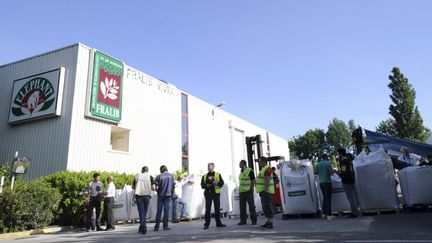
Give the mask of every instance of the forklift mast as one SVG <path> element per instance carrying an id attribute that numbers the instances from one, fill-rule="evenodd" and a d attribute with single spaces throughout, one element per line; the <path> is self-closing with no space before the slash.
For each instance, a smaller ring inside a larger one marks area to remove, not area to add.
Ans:
<path id="1" fill-rule="evenodd" d="M 248 168 L 255 168 L 255 163 L 256 161 L 257 163 L 259 159 L 259 158 L 263 157 L 263 152 L 262 145 L 263 141 L 261 139 L 261 135 L 257 135 L 252 137 L 245 137 L 247 150 Z M 284 160 L 284 156 L 273 156 L 269 157 L 265 157 L 267 162 L 282 160 Z M 261 170 L 261 166 L 258 163 L 258 167 L 260 171 Z M 257 172 L 259 171 L 254 170 Z"/>

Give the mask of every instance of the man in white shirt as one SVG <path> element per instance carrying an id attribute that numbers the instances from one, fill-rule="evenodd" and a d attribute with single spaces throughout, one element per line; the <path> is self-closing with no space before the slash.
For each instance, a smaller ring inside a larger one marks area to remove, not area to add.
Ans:
<path id="1" fill-rule="evenodd" d="M 107 231 L 115 229 L 114 224 L 113 209 L 115 193 L 116 190 L 115 185 L 113 182 L 113 176 L 108 176 L 107 179 L 107 186 L 105 194 L 104 205 L 104 210 L 107 222 L 107 226 L 106 229 Z"/>
<path id="2" fill-rule="evenodd" d="M 422 157 L 418 155 L 413 153 L 409 153 L 409 151 L 407 147 L 402 147 L 401 149 L 401 153 L 402 153 L 398 158 L 399 161 L 403 163 L 405 167 L 409 166 L 413 166 L 416 165 L 417 161 L 419 161 Z"/>

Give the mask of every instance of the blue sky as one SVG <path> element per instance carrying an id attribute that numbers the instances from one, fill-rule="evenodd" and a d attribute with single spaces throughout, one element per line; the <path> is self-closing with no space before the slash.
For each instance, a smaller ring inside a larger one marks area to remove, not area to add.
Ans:
<path id="1" fill-rule="evenodd" d="M 363 127 L 372 130 L 383 120 L 389 118 L 388 109 L 390 102 L 388 84 L 388 76 L 395 65 L 400 68 L 417 92 L 416 101 L 427 127 L 432 128 L 431 78 L 432 62 L 432 1 L 365 0 L 359 1 L 287 1 L 224 0 L 216 1 L 126 1 L 43 0 L 39 1 L 7 0 L 0 2 L 1 13 L 0 18 L 0 65 L 79 42 L 107 53 L 146 73 L 169 82 L 181 89 L 210 103 L 217 104 L 222 100 L 228 103 L 223 109 L 285 138 L 300 135 L 312 128 L 326 128 L 332 118 L 336 117 L 345 121 L 352 119 Z"/>

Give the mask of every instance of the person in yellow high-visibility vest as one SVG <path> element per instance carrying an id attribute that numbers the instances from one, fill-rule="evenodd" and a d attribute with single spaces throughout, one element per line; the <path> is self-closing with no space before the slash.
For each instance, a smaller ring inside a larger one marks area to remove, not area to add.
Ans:
<path id="1" fill-rule="evenodd" d="M 237 225 L 245 225 L 247 217 L 246 212 L 246 202 L 249 206 L 250 217 L 252 225 L 256 225 L 257 221 L 257 216 L 255 208 L 254 197 L 255 175 L 253 169 L 246 166 L 246 160 L 241 160 L 239 164 L 241 171 L 239 177 L 239 195 L 240 201 L 239 199 L 240 209 L 240 221 Z"/>
<path id="2" fill-rule="evenodd" d="M 271 168 L 267 163 L 266 157 L 260 157 L 259 162 L 261 169 L 257 176 L 256 185 L 256 189 L 257 193 L 259 193 L 264 214 L 268 221 L 264 225 L 260 226 L 267 229 L 273 229 L 273 209 L 272 200 L 274 192 L 274 187 L 273 172 Z"/>
<path id="3" fill-rule="evenodd" d="M 208 229 L 209 227 L 211 217 L 210 213 L 212 204 L 213 201 L 214 207 L 216 226 L 219 227 L 223 227 L 227 226 L 221 223 L 220 216 L 220 197 L 221 189 L 224 184 L 224 182 L 220 173 L 214 171 L 214 163 L 208 163 L 208 173 L 202 176 L 201 185 L 202 189 L 204 189 L 205 203 L 206 208 L 205 213 L 205 218 L 204 229 Z"/>

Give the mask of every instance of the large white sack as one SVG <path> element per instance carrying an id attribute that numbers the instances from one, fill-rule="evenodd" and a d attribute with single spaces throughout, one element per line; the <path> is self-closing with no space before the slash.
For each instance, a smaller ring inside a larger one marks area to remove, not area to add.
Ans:
<path id="1" fill-rule="evenodd" d="M 235 188 L 232 193 L 232 210 L 230 215 L 236 216 L 240 216 L 240 204 L 239 188 Z M 254 189 L 253 196 L 254 194 L 254 201 L 256 213 L 258 213 L 262 212 L 262 210 L 261 201 L 259 196 Z M 247 202 L 246 205 L 246 212 L 249 216 L 249 206 Z"/>
<path id="2" fill-rule="evenodd" d="M 309 161 L 293 161 L 283 162 L 280 169 L 281 173 L 281 182 L 284 200 L 284 213 L 289 214 L 312 213 L 316 213 L 318 209 L 317 189 L 314 175 L 312 165 Z"/>
<path id="3" fill-rule="evenodd" d="M 432 166 L 411 166 L 403 169 L 398 172 L 400 183 L 401 190 L 404 202 L 407 206 L 411 206 L 415 204 L 432 204 L 432 193 L 431 189 L 432 181 Z"/>
<path id="4" fill-rule="evenodd" d="M 355 158 L 353 162 L 355 174 L 355 186 L 360 206 L 362 210 L 373 209 L 398 208 L 398 201 L 395 180 L 393 166 L 390 156 L 386 154 L 382 148 L 367 155 L 363 154 Z"/>
<path id="5" fill-rule="evenodd" d="M 203 191 L 203 189 L 201 189 L 201 176 L 193 175 L 191 175 L 184 179 L 193 182 L 192 184 L 187 183 L 183 187 L 183 200 L 190 205 L 190 209 L 191 217 L 194 218 L 200 217 L 204 216 L 205 208 L 205 201 Z"/>
<path id="6" fill-rule="evenodd" d="M 127 190 L 125 187 L 122 189 L 116 190 L 115 198 L 114 199 L 113 212 L 114 220 L 116 221 L 129 220 L 128 209 L 129 200 Z"/>
<path id="7" fill-rule="evenodd" d="M 351 211 L 350 205 L 348 200 L 347 199 L 346 195 L 341 182 L 341 178 L 336 174 L 331 175 L 332 189 L 332 212 L 344 212 Z"/>

